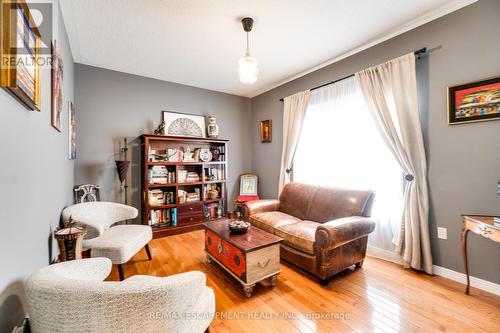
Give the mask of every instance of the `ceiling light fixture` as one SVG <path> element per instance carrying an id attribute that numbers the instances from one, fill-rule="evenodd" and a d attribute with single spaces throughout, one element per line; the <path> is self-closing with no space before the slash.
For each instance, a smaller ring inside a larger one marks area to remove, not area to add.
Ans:
<path id="1" fill-rule="evenodd" d="M 246 43 L 247 47 L 246 49 L 246 53 L 238 62 L 238 69 L 239 79 L 241 83 L 248 84 L 252 84 L 257 81 L 258 71 L 258 63 L 256 59 L 250 55 L 249 50 L 249 33 L 252 29 L 254 20 L 250 17 L 246 17 L 241 20 L 243 28 L 246 33 Z"/>

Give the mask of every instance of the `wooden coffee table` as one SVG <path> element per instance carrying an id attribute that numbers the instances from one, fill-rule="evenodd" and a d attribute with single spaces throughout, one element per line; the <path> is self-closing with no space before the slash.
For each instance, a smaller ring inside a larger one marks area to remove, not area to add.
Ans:
<path id="1" fill-rule="evenodd" d="M 203 225 L 206 230 L 205 235 L 205 250 L 207 254 L 207 258 L 209 262 L 214 261 L 231 274 L 243 287 L 246 297 L 251 297 L 254 287 L 256 283 L 265 279 L 270 278 L 272 287 L 276 286 L 277 277 L 280 272 L 280 246 L 281 238 L 252 226 L 245 234 L 239 235 L 233 235 L 228 228 L 229 218 L 217 221 L 204 223 Z"/>

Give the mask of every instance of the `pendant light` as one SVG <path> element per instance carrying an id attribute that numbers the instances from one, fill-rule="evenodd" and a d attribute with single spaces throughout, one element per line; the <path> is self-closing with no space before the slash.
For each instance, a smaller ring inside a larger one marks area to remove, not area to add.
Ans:
<path id="1" fill-rule="evenodd" d="M 246 43 L 247 47 L 246 49 L 246 53 L 238 62 L 238 69 L 239 79 L 241 83 L 248 84 L 252 84 L 257 81 L 258 71 L 258 63 L 256 59 L 249 54 L 249 33 L 252 29 L 253 25 L 253 19 L 249 17 L 246 17 L 241 20 L 243 28 L 246 33 Z"/>

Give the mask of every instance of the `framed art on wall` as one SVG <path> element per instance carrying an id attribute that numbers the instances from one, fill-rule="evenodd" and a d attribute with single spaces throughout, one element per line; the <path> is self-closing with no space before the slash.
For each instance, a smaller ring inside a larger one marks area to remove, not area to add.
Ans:
<path id="1" fill-rule="evenodd" d="M 0 65 L 0 86 L 4 88 L 27 108 L 31 110 L 41 111 L 41 73 L 40 62 L 41 36 L 34 22 L 27 4 L 23 1 L 14 1 L 0 0 L 0 24 L 1 33 L 0 54 L 1 58 Z"/>
<path id="2" fill-rule="evenodd" d="M 265 120 L 260 122 L 260 139 L 262 143 L 268 143 L 272 141 L 272 121 L 270 120 Z"/>
<path id="3" fill-rule="evenodd" d="M 54 41 L 52 47 L 52 90 L 51 123 L 54 128 L 60 132 L 61 132 L 61 123 L 62 103 L 63 68 L 63 62 L 60 56 L 56 40 Z"/>
<path id="4" fill-rule="evenodd" d="M 162 111 L 162 119 L 164 123 L 164 129 L 165 135 L 183 136 L 194 137 L 206 137 L 205 117 L 198 115 L 182 113 L 167 111 Z"/>
<path id="5" fill-rule="evenodd" d="M 500 76 L 497 77 L 469 83 L 448 88 L 448 114 L 449 124 L 458 124 L 462 123 L 495 120 L 500 120 Z"/>
<path id="6" fill-rule="evenodd" d="M 74 106 L 72 102 L 68 102 L 68 129 L 69 147 L 68 156 L 70 160 L 72 160 L 76 159 L 76 127 L 75 110 Z"/>

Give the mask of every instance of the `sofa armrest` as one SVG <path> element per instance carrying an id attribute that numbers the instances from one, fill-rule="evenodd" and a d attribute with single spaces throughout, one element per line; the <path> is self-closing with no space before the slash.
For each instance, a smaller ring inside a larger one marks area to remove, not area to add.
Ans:
<path id="1" fill-rule="evenodd" d="M 244 221 L 248 221 L 250 216 L 259 213 L 275 211 L 279 210 L 279 200 L 271 199 L 265 199 L 261 200 L 257 200 L 246 202 L 243 206 L 242 211 Z"/>
<path id="2" fill-rule="evenodd" d="M 353 216 L 336 219 L 325 223 L 316 229 L 315 238 L 315 247 L 323 250 L 326 249 L 334 249 L 366 235 L 370 234 L 375 228 L 375 222 L 370 218 L 358 216 Z"/>

